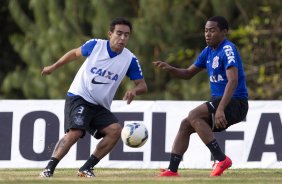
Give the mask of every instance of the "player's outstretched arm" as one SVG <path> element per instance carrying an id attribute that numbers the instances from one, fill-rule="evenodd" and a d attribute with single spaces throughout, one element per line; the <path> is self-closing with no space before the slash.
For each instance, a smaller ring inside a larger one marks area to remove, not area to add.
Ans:
<path id="1" fill-rule="evenodd" d="M 80 48 L 73 49 L 68 52 L 61 57 L 58 61 L 51 65 L 44 67 L 42 71 L 41 70 L 41 75 L 48 75 L 50 74 L 58 68 L 72 61 L 81 57 L 82 57 L 81 48 L 79 47 Z"/>
<path id="2" fill-rule="evenodd" d="M 188 80 L 190 79 L 196 74 L 202 70 L 202 69 L 197 67 L 193 64 L 188 67 L 187 69 L 181 68 L 177 68 L 172 66 L 165 62 L 161 61 L 155 61 L 153 63 L 155 67 L 159 68 L 168 72 L 175 77 Z"/>

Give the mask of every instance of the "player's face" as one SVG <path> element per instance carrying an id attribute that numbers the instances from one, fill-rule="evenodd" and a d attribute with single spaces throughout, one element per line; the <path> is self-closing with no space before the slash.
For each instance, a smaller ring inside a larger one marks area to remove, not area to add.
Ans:
<path id="1" fill-rule="evenodd" d="M 222 30 L 216 25 L 219 23 L 212 21 L 207 21 L 206 25 L 205 26 L 205 37 L 207 45 L 212 47 L 215 48 L 225 39 L 225 36 L 227 31 L 226 29 Z"/>
<path id="2" fill-rule="evenodd" d="M 109 31 L 108 34 L 111 49 L 115 52 L 120 53 L 127 44 L 130 36 L 130 30 L 129 26 L 125 25 L 117 24 L 119 25 L 115 25 L 115 28 L 113 32 Z"/>

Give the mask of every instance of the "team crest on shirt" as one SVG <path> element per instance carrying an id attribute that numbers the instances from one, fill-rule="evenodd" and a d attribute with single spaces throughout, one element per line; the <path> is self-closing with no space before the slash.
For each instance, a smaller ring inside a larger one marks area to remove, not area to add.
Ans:
<path id="1" fill-rule="evenodd" d="M 219 57 L 217 56 L 216 55 L 213 59 L 212 68 L 214 69 L 218 67 L 219 66 L 219 62 L 217 61 L 219 61 Z"/>
<path id="2" fill-rule="evenodd" d="M 83 125 L 84 123 L 83 119 L 84 121 L 84 117 L 81 115 L 77 115 L 75 116 L 74 117 L 74 123 L 79 126 Z"/>

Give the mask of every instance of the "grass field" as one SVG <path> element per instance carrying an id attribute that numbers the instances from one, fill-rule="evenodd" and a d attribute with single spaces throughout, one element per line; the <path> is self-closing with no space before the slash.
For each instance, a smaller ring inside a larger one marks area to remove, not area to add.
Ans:
<path id="1" fill-rule="evenodd" d="M 210 170 L 190 169 L 182 169 L 178 171 L 181 177 L 173 178 L 160 178 L 155 176 L 159 173 L 159 170 L 153 169 L 144 169 L 140 170 L 132 169 L 103 169 L 99 168 L 94 171 L 96 178 L 78 178 L 76 175 L 77 169 L 57 169 L 53 178 L 43 178 L 39 177 L 40 169 L 0 169 L 0 183 L 15 184 L 39 184 L 43 183 L 54 184 L 64 184 L 81 183 L 86 184 L 90 183 L 105 184 L 158 184 L 164 183 L 181 184 L 230 184 L 282 184 L 282 169 L 229 169 L 220 177 L 209 177 Z"/>

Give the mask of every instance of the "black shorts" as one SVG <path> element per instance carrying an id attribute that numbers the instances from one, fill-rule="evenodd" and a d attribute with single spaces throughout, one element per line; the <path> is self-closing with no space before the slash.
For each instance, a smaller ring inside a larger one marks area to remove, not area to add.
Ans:
<path id="1" fill-rule="evenodd" d="M 214 125 L 214 116 L 217 108 L 221 99 L 222 98 L 212 98 L 210 101 L 206 102 L 207 106 L 208 106 L 208 110 L 210 114 L 210 119 L 209 123 L 212 128 L 214 132 L 218 132 L 222 131 L 226 129 L 230 126 L 239 122 L 240 122 L 245 119 L 246 116 L 248 111 L 248 101 L 249 100 L 245 99 L 232 98 L 226 107 L 224 111 L 225 115 L 225 117 L 228 123 L 226 128 L 216 128 Z"/>
<path id="2" fill-rule="evenodd" d="M 84 136 L 86 131 L 90 134 L 94 136 L 96 138 L 100 138 L 104 136 L 99 132 L 99 131 L 104 128 L 111 124 L 116 123 L 118 123 L 118 119 L 116 118 L 114 114 L 107 109 L 99 105 L 96 105 L 88 102 L 81 97 L 79 96 L 66 96 L 65 107 L 65 121 L 64 123 L 65 133 L 69 131 L 71 129 L 80 129 L 84 131 L 84 133 L 82 137 Z"/>

